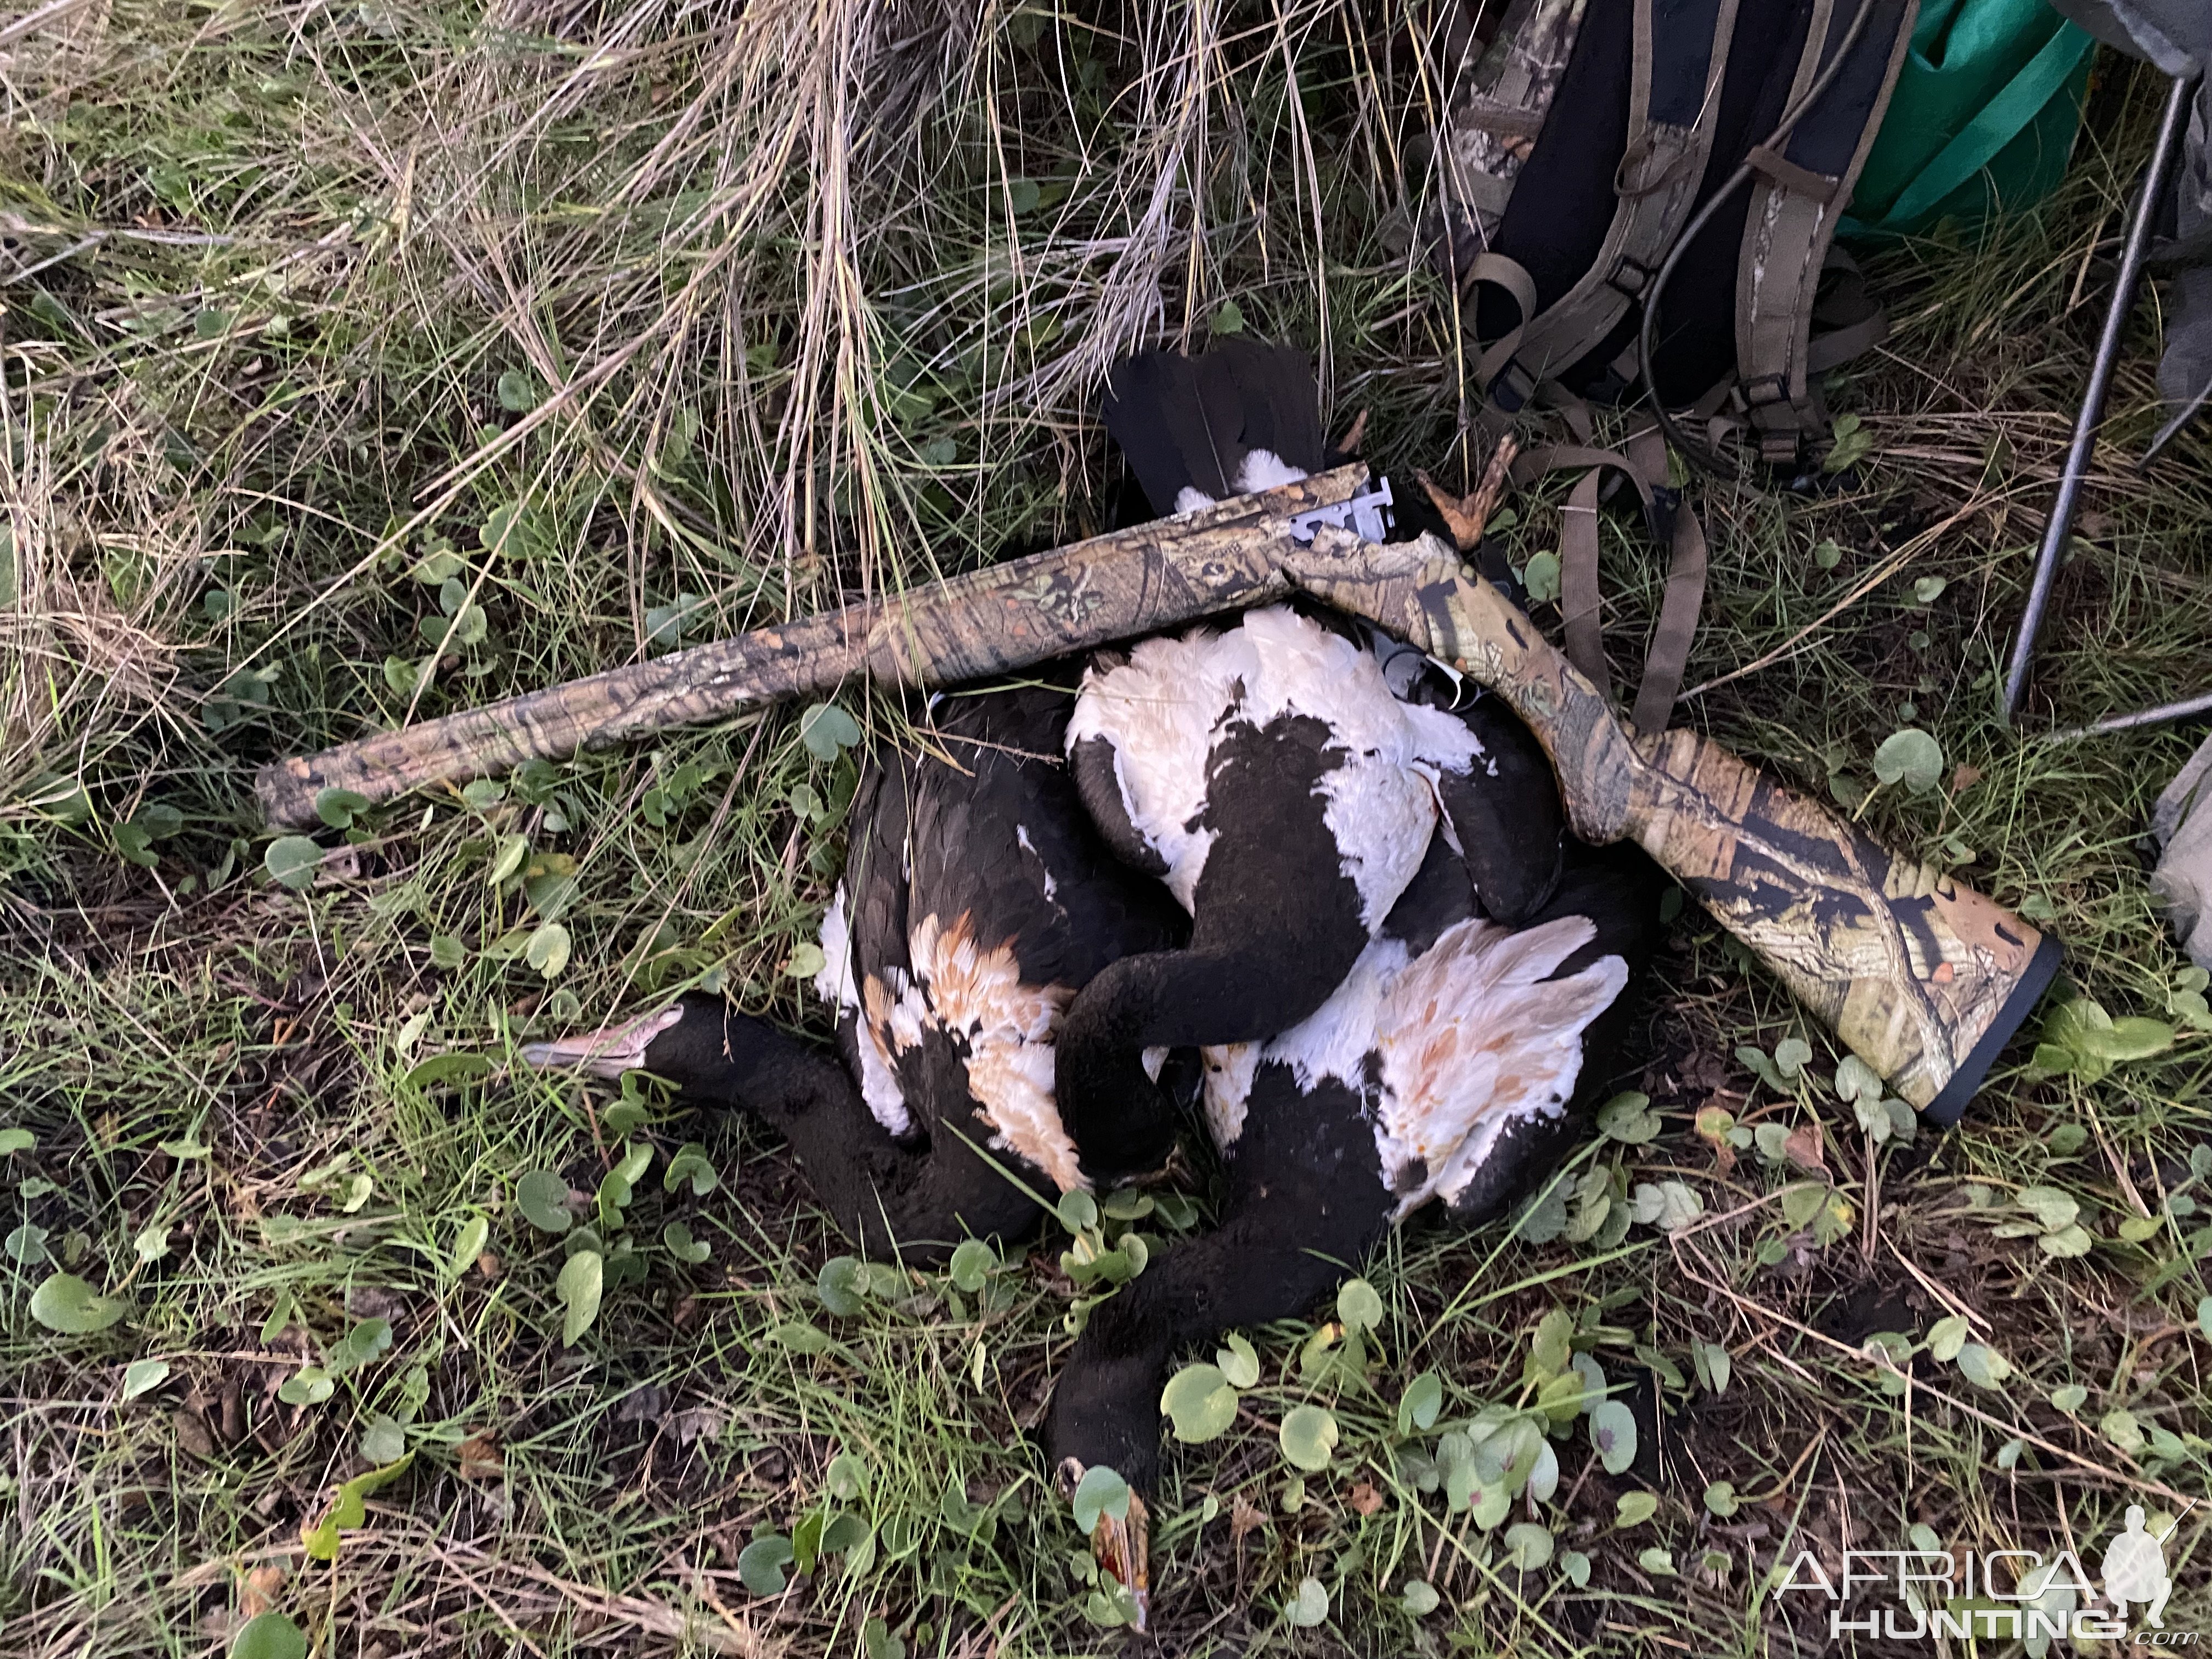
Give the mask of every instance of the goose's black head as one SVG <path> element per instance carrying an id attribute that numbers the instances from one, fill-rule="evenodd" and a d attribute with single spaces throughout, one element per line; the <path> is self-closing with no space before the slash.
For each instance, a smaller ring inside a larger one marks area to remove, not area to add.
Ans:
<path id="1" fill-rule="evenodd" d="M 579 1069 L 602 1079 L 615 1080 L 629 1071 L 641 1069 L 676 1085 L 681 1093 L 696 1099 L 730 1101 L 735 1095 L 746 1069 L 731 1050 L 728 1006 L 720 997 L 693 991 L 665 1008 L 637 1019 L 568 1037 L 524 1045 L 520 1054 L 526 1063 L 539 1070 Z"/>

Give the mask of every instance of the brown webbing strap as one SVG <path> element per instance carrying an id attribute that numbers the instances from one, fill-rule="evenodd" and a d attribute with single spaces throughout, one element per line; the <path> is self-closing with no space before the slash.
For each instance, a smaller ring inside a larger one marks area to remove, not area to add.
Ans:
<path id="1" fill-rule="evenodd" d="M 1613 695 L 1609 665 L 1603 649 L 1599 571 L 1598 501 L 1603 474 L 1609 467 L 1627 478 L 1648 508 L 1652 501 L 1650 485 L 1633 459 L 1620 452 L 1565 444 L 1527 452 L 1515 464 L 1512 475 L 1517 486 L 1550 471 L 1580 466 L 1587 470 L 1573 488 L 1563 511 L 1559 538 L 1560 605 L 1566 653 L 1571 661 L 1609 698 Z"/>
<path id="2" fill-rule="evenodd" d="M 1506 333 L 1483 351 L 1476 362 L 1474 374 L 1477 386 L 1486 387 L 1517 351 L 1528 325 L 1536 313 L 1536 289 L 1532 276 L 1522 264 L 1508 257 L 1487 251 L 1474 258 L 1462 278 L 1462 292 L 1471 292 L 1474 285 L 1486 281 L 1504 289 L 1517 306 L 1519 319 Z"/>
<path id="3" fill-rule="evenodd" d="M 1632 721 L 1638 736 L 1653 736 L 1664 729 L 1681 686 L 1702 607 L 1707 577 L 1707 544 L 1700 522 L 1686 498 L 1674 503 L 1669 569 L 1660 612 L 1647 653 Z M 1631 439 L 1627 453 L 1641 475 L 1655 488 L 1666 483 L 1668 460 L 1663 436 L 1655 425 Z"/>
<path id="4" fill-rule="evenodd" d="M 1639 301 L 1694 207 L 1719 120 L 1720 92 L 1733 35 L 1739 0 L 1718 0 L 1710 29 L 1677 21 L 1672 28 L 1692 30 L 1689 38 L 1658 39 L 1654 0 L 1636 0 L 1633 13 L 1634 41 L 1627 141 L 1614 178 L 1616 204 L 1605 240 L 1577 283 L 1540 314 L 1528 318 L 1524 337 L 1498 376 L 1483 382 L 1486 398 L 1516 408 L 1540 386 L 1595 349 Z M 1684 88 L 1678 81 L 1703 88 L 1693 118 L 1686 123 L 1654 114 L 1654 90 L 1673 108 Z M 1668 85 L 1655 89 L 1655 76 L 1663 62 Z M 1699 75 L 1695 53 L 1705 53 Z"/>
<path id="5" fill-rule="evenodd" d="M 1571 444 L 1528 452 L 1514 464 L 1515 484 L 1522 486 L 1547 472 L 1576 466 L 1585 469 L 1564 507 L 1559 538 L 1560 606 L 1567 655 L 1577 668 L 1610 698 L 1613 686 L 1602 640 L 1598 514 L 1601 480 L 1608 468 L 1627 478 L 1648 510 L 1668 477 L 1665 440 L 1656 426 L 1634 435 L 1624 453 Z M 1686 501 L 1674 507 L 1669 570 L 1658 620 L 1647 653 L 1632 718 L 1639 736 L 1662 731 L 1679 693 L 1702 607 L 1707 574 L 1707 544 L 1697 516 Z"/>
<path id="6" fill-rule="evenodd" d="M 1853 46 L 1851 64 L 1775 150 L 1758 146 L 1749 159 L 1760 180 L 1753 191 L 1739 254 L 1736 313 L 1737 364 L 1747 415 L 1763 461 L 1778 467 L 1800 466 L 1825 436 L 1828 422 L 1812 361 L 1811 336 L 1817 292 L 1838 217 L 1863 167 L 1910 45 L 1917 0 L 1817 0 L 1788 100 L 1793 105 L 1808 89 L 1826 54 L 1832 34 L 1850 24 L 1860 5 L 1872 9 L 1867 27 Z M 1871 101 L 1843 171 L 1831 176 L 1780 152 L 1817 153 L 1810 139 L 1833 100 L 1839 116 L 1850 113 L 1852 99 L 1871 94 Z"/>
<path id="7" fill-rule="evenodd" d="M 1886 309 L 1874 298 L 1860 265 L 1844 249 L 1831 245 L 1824 263 L 1824 281 L 1815 302 L 1812 323 L 1820 331 L 1812 334 L 1807 349 L 1808 374 L 1820 374 L 1863 354 L 1888 337 L 1889 320 Z"/>

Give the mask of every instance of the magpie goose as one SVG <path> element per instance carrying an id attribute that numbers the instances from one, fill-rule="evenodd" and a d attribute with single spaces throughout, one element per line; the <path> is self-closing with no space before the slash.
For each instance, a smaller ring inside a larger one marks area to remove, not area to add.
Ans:
<path id="1" fill-rule="evenodd" d="M 1541 789 L 1512 791 L 1518 819 L 1504 824 L 1482 806 L 1499 761 L 1485 748 L 1481 720 L 1463 719 L 1394 691 L 1392 673 L 1410 666 L 1398 690 L 1423 678 L 1425 659 L 1358 625 L 1272 606 L 1224 629 L 1203 628 L 1094 659 L 1067 731 L 1068 754 L 1084 799 L 1113 848 L 1133 865 L 1163 879 L 1194 919 L 1187 950 L 1125 958 L 1109 966 L 1073 1001 L 1060 1042 L 1057 1083 L 1063 1116 L 1092 1175 L 1106 1180 L 1155 1166 L 1173 1140 L 1176 1115 L 1140 1065 L 1148 1049 L 1260 1040 L 1310 1016 L 1344 978 L 1419 866 L 1441 808 L 1475 813 L 1459 845 L 1488 865 L 1498 915 L 1510 919 L 1541 896 L 1508 891 L 1534 871 L 1522 848 L 1532 837 L 1556 848 L 1560 821 L 1548 766 L 1535 757 Z M 1156 509 L 1188 511 L 1218 493 L 1272 484 L 1324 460 L 1311 365 L 1297 352 L 1235 342 L 1194 359 L 1156 352 L 1121 365 L 1110 378 L 1106 416 Z"/>
<path id="2" fill-rule="evenodd" d="M 969 1234 L 1018 1236 L 1036 1222 L 1038 1206 L 990 1160 L 1006 1160 L 1030 1183 L 1063 1190 L 1085 1183 L 1073 1143 L 1054 1107 L 1053 1044 L 1067 1002 L 1103 967 L 1123 955 L 1170 947 L 1185 932 L 1182 915 L 1157 884 L 1114 860 L 1092 829 L 1060 756 L 1074 698 L 1074 667 L 1055 664 L 1031 684 L 938 697 L 921 749 L 869 764 L 853 805 L 847 870 L 820 930 L 825 964 L 813 984 L 837 1017 L 837 1057 L 697 993 L 641 1022 L 524 1050 L 536 1066 L 580 1066 L 603 1078 L 641 1067 L 678 1084 L 685 1097 L 751 1111 L 785 1133 L 823 1205 L 868 1253 L 932 1260 Z"/>
<path id="3" fill-rule="evenodd" d="M 1432 1202 L 1471 1223 L 1498 1212 L 1553 1164 L 1577 1130 L 1580 1113 L 1611 1084 L 1630 1012 L 1620 993 L 1657 943 L 1662 879 L 1640 851 L 1626 847 L 1595 850 L 1571 842 L 1545 899 L 1517 927 L 1486 916 L 1468 868 L 1439 831 L 1416 876 L 1322 1006 L 1304 1022 L 1267 1039 L 1207 1051 L 1205 1117 L 1223 1156 L 1225 1180 L 1215 1230 L 1156 1255 L 1146 1271 L 1094 1310 L 1060 1375 L 1044 1428 L 1047 1451 L 1064 1483 L 1101 1464 L 1121 1474 L 1133 1492 L 1126 1519 L 1101 1518 L 1093 1550 L 1144 1607 L 1148 1595 L 1146 1517 L 1158 1470 L 1160 1394 L 1171 1355 L 1237 1326 L 1256 1326 L 1302 1313 L 1354 1269 L 1394 1222 Z"/>

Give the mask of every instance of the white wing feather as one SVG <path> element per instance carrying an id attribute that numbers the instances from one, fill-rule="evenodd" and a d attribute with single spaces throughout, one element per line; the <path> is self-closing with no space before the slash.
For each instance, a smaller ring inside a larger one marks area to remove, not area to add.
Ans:
<path id="1" fill-rule="evenodd" d="M 1375 1126 L 1385 1180 L 1401 1195 L 1401 1216 L 1433 1198 L 1452 1199 L 1463 1190 L 1507 1124 L 1539 1115 L 1557 1116 L 1573 1091 L 1583 1057 L 1583 1033 L 1626 985 L 1627 969 L 1620 957 L 1608 956 L 1561 980 L 1548 976 L 1595 935 L 1588 918 L 1567 917 L 1517 932 L 1474 919 L 1455 925 L 1392 981 L 1377 1007 L 1376 1033 L 1383 1085 Z"/>

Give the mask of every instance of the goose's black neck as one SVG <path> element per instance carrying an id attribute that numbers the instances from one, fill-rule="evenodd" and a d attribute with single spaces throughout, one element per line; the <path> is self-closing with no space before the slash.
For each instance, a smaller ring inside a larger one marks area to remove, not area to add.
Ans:
<path id="1" fill-rule="evenodd" d="M 1041 1212 L 1033 1200 L 981 1156 L 975 1145 L 940 1130 L 929 1146 L 904 1145 L 891 1137 L 867 1109 L 852 1078 L 836 1058 L 756 1018 L 732 1011 L 718 998 L 694 995 L 683 1000 L 684 1018 L 651 1041 L 644 1054 L 645 1068 L 677 1084 L 686 1098 L 753 1113 L 785 1135 L 823 1206 L 866 1255 L 880 1259 L 895 1255 L 924 1265 L 940 1260 L 969 1235 L 1018 1237 L 1034 1227 Z"/>
<path id="2" fill-rule="evenodd" d="M 1221 1226 L 1212 1233 L 1173 1246 L 1115 1295 L 1096 1308 L 1056 1386 L 1045 1430 L 1050 1455 L 1113 1468 L 1146 1497 L 1155 1489 L 1159 1460 L 1158 1400 L 1165 1368 L 1174 1352 L 1231 1328 L 1262 1324 L 1304 1312 L 1358 1265 L 1387 1230 L 1394 1202 L 1383 1183 L 1373 1134 L 1357 1096 L 1333 1080 L 1303 1093 L 1282 1073 L 1267 1101 L 1255 1100 L 1229 1169 Z"/>

